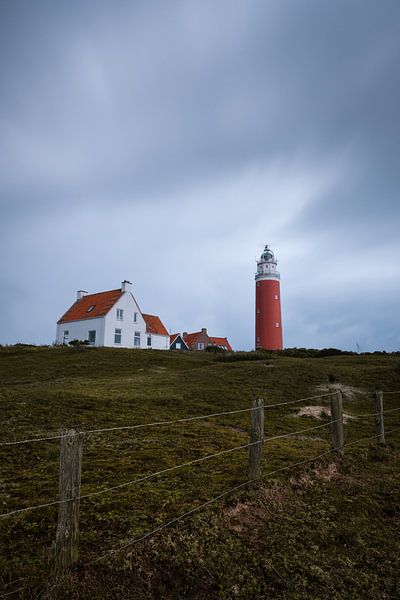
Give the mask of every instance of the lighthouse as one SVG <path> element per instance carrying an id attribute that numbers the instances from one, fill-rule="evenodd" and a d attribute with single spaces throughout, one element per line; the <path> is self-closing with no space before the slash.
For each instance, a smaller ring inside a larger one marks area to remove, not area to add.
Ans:
<path id="1" fill-rule="evenodd" d="M 279 350 L 283 349 L 282 323 L 281 314 L 280 279 L 280 275 L 277 269 L 277 261 L 272 250 L 266 244 L 264 250 L 260 258 L 257 262 L 257 271 L 255 275 L 256 294 L 255 337 L 255 349 Z"/>

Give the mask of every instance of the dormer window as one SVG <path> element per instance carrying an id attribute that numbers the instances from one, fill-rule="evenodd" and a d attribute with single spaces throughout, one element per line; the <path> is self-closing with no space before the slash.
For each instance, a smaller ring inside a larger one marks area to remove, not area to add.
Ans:
<path id="1" fill-rule="evenodd" d="M 87 310 L 87 312 L 92 312 L 94 310 L 95 306 L 96 305 L 90 305 Z"/>

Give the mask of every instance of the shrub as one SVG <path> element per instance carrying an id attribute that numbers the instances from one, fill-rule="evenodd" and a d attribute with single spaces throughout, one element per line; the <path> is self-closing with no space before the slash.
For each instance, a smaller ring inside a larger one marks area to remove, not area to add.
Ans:
<path id="1" fill-rule="evenodd" d="M 69 343 L 70 347 L 71 346 L 78 349 L 82 347 L 90 345 L 88 340 L 83 340 L 75 339 L 71 341 Z"/>

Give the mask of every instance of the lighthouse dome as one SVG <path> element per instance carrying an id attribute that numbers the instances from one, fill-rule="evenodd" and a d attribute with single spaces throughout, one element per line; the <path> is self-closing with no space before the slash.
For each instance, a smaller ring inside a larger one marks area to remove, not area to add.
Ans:
<path id="1" fill-rule="evenodd" d="M 275 259 L 273 251 L 267 246 L 266 244 L 263 252 L 260 259 L 268 262 L 276 262 Z"/>

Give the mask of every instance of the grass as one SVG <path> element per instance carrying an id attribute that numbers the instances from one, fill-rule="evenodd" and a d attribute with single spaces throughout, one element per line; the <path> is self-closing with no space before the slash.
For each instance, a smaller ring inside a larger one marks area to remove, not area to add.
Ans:
<path id="1" fill-rule="evenodd" d="M 291 438 L 264 443 L 262 480 L 259 485 L 234 494 L 166 531 L 95 564 L 87 564 L 122 544 L 247 480 L 247 450 L 235 452 L 129 487 L 81 501 L 81 563 L 62 578 L 49 575 L 58 508 L 50 507 L 0 520 L 1 543 L 0 578 L 5 593 L 20 589 L 13 597 L 30 598 L 127 598 L 212 598 L 362 598 L 366 588 L 378 598 L 396 597 L 399 547 L 395 533 L 399 525 L 396 509 L 399 501 L 399 431 L 388 436 L 389 449 L 379 449 L 367 441 L 351 447 L 342 462 L 329 455 L 309 464 L 268 476 L 269 472 L 325 452 L 330 447 L 328 427 Z M 1 440 L 23 439 L 72 427 L 91 429 L 182 418 L 249 407 L 252 399 L 262 397 L 267 405 L 315 395 L 318 385 L 344 384 L 361 390 L 352 398 L 344 396 L 344 411 L 353 415 L 373 412 L 370 394 L 374 389 L 400 390 L 400 358 L 380 355 L 303 358 L 263 355 L 247 360 L 223 360 L 218 355 L 131 350 L 51 348 L 13 346 L 0 349 Z M 81 494 L 86 494 L 135 479 L 144 475 L 248 442 L 249 412 L 170 426 L 96 434 L 85 437 Z M 1 448 L 1 513 L 57 499 L 59 447 L 58 440 Z M 266 410 L 266 437 L 291 432 L 318 424 L 313 418 L 296 416 L 301 403 Z M 345 428 L 346 442 L 374 435 L 373 418 L 352 420 Z M 386 415 L 387 430 L 400 426 L 400 414 L 396 412 Z M 399 407 L 400 395 L 386 395 L 385 408 Z M 329 404 L 329 398 L 308 401 L 303 404 Z"/>

